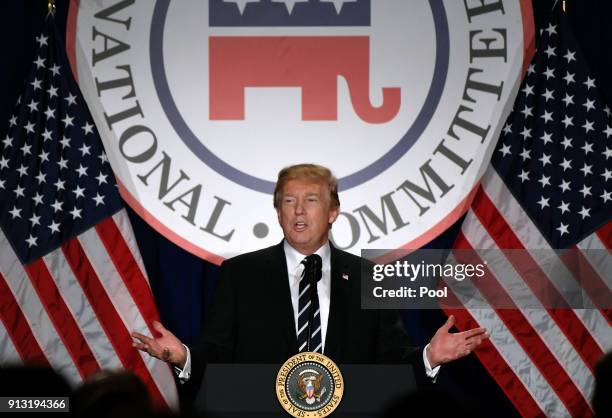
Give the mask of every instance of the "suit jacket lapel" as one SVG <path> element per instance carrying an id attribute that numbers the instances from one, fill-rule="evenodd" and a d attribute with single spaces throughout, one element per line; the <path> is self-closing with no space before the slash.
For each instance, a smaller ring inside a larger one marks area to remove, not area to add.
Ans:
<path id="1" fill-rule="evenodd" d="M 349 267 L 344 261 L 340 252 L 330 244 L 331 250 L 331 283 L 330 308 L 327 332 L 324 351 L 327 356 L 338 361 L 342 346 L 342 332 L 346 325 L 348 320 L 347 315 L 350 291 L 350 282 L 345 278 L 351 275 Z M 355 280 L 355 276 L 349 279 Z"/>
<path id="2" fill-rule="evenodd" d="M 279 324 L 286 340 L 288 353 L 287 357 L 296 353 L 298 348 L 295 330 L 295 322 L 291 298 L 286 260 L 283 245 L 283 240 L 281 243 L 273 247 L 273 251 L 268 261 L 268 267 L 273 286 L 268 290 L 270 294 L 263 300 L 273 303 L 278 303 L 278 312 Z"/>

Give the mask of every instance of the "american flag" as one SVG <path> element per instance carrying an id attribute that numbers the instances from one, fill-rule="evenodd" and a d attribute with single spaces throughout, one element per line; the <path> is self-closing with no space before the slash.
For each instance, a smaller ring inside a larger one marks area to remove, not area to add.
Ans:
<path id="1" fill-rule="evenodd" d="M 556 275 L 546 275 L 544 266 L 548 261 L 541 250 L 574 248 L 581 259 L 581 265 L 596 282 L 593 287 L 584 289 L 585 304 L 593 309 L 552 309 L 545 306 L 523 309 L 508 296 L 510 309 L 483 309 L 467 299 L 460 300 L 467 309 L 446 309 L 456 315 L 459 329 L 486 326 L 491 336 L 475 353 L 521 414 L 527 417 L 584 417 L 594 415 L 590 404 L 594 383 L 594 366 L 603 353 L 612 349 L 612 310 L 608 309 L 612 300 L 612 262 L 609 251 L 612 245 L 612 126 L 609 109 L 603 103 L 596 87 L 596 80 L 587 73 L 586 66 L 562 16 L 555 14 L 542 33 L 539 47 L 521 85 L 513 110 L 506 123 L 489 167 L 463 224 L 455 245 L 456 249 L 524 249 L 528 255 L 521 258 L 521 263 L 508 257 L 505 261 L 525 288 L 533 289 L 528 272 L 537 272 L 553 290 L 566 280 L 576 280 L 577 273 L 567 262 L 556 263 L 565 267 Z M 500 277 L 485 289 L 474 283 L 474 291 L 483 293 L 481 300 L 487 300 L 486 290 L 506 295 Z M 489 276 L 495 278 L 496 267 L 489 262 Z M 604 289 L 593 293 L 592 288 Z"/>
<path id="2" fill-rule="evenodd" d="M 132 348 L 131 331 L 152 334 L 151 323 L 158 315 L 137 246 L 107 158 L 87 107 L 73 78 L 53 21 L 53 15 L 48 14 L 45 31 L 35 38 L 37 46 L 31 69 L 8 125 L 7 133 L 0 146 L 0 364 L 39 364 L 53 367 L 75 385 L 100 369 L 128 368 L 135 372 L 147 386 L 156 405 L 166 408 L 177 406 L 176 387 L 169 367 Z"/>

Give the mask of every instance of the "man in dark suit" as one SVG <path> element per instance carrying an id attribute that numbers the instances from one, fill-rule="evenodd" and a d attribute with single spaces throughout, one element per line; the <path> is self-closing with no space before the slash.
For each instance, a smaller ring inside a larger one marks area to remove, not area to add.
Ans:
<path id="1" fill-rule="evenodd" d="M 274 204 L 285 238 L 280 244 L 230 259 L 222 263 L 218 282 L 200 344 L 193 347 L 186 347 L 158 322 L 153 325 L 160 335 L 157 339 L 134 332 L 135 347 L 174 365 L 181 381 L 193 379 L 199 382 L 206 362 L 265 363 L 281 364 L 289 357 L 301 351 L 323 352 L 337 363 L 383 363 L 410 362 L 431 378 L 435 378 L 441 364 L 468 355 L 487 335 L 482 327 L 459 333 L 449 333 L 455 319 L 451 317 L 437 332 L 426 347 L 411 347 L 397 312 L 392 310 L 361 310 L 359 283 L 361 258 L 334 248 L 328 240 L 328 231 L 340 212 L 336 180 L 327 168 L 310 164 L 301 164 L 281 169 L 274 194 Z M 312 262 L 318 263 L 319 275 L 311 288 L 303 273 L 312 266 Z"/>

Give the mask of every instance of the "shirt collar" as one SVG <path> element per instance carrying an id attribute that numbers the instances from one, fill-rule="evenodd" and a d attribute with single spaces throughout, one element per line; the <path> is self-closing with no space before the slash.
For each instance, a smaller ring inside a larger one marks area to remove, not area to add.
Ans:
<path id="1" fill-rule="evenodd" d="M 302 254 L 291 246 L 285 239 L 283 245 L 287 264 L 287 268 L 289 272 L 294 272 L 300 267 L 302 261 L 306 256 Z M 315 253 L 321 256 L 322 262 L 322 270 L 325 271 L 329 269 L 330 263 L 330 255 L 331 253 L 329 241 L 327 241 L 323 246 L 318 249 Z"/>

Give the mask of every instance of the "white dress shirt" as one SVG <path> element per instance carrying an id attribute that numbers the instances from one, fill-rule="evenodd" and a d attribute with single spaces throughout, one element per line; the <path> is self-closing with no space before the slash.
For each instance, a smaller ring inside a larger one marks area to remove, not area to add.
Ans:
<path id="1" fill-rule="evenodd" d="M 317 285 L 317 290 L 319 299 L 322 343 L 322 351 L 324 351 L 329 315 L 331 288 L 331 261 L 330 257 L 331 251 L 329 241 L 320 248 L 315 253 L 322 257 L 322 276 Z M 286 259 L 291 299 L 297 335 L 299 305 L 299 285 L 304 267 L 301 263 L 305 256 L 289 245 L 286 239 L 283 244 Z M 187 355 L 186 362 L 183 370 L 175 366 L 175 370 L 181 382 L 189 380 L 191 373 L 191 366 L 190 351 L 186 345 Z M 428 344 L 423 351 L 423 360 L 427 376 L 434 381 L 440 369 L 440 365 L 434 368 L 431 367 L 426 355 Z"/>

